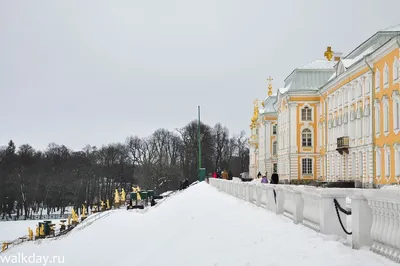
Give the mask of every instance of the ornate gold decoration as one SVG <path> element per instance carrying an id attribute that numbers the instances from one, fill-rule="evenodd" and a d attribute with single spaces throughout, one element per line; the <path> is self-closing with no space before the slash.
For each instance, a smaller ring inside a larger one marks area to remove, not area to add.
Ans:
<path id="1" fill-rule="evenodd" d="M 259 112 L 259 108 L 258 106 L 259 100 L 257 99 L 253 102 L 254 104 L 254 106 L 253 115 L 251 119 L 251 123 L 250 128 L 253 129 L 256 127 L 258 119 Z"/>
<path id="2" fill-rule="evenodd" d="M 333 52 L 330 46 L 328 46 L 326 52 L 325 50 L 324 56 L 328 59 L 326 60 L 331 61 L 334 53 Z"/>
<path id="3" fill-rule="evenodd" d="M 268 86 L 268 96 L 271 96 L 272 94 L 272 80 L 273 80 L 270 75 L 268 79 L 267 79 L 269 83 Z"/>

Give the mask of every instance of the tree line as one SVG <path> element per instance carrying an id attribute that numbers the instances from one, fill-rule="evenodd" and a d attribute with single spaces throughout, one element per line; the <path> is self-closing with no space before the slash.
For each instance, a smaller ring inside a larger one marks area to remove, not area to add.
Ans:
<path id="1" fill-rule="evenodd" d="M 136 136 L 129 136 L 124 143 L 114 143 L 105 145 L 100 148 L 88 145 L 80 151 L 74 151 L 63 145 L 50 143 L 45 151 L 35 150 L 30 144 L 23 144 L 17 147 L 11 139 L 8 145 L 0 148 L 0 219 L 6 215 L 10 217 L 13 212 L 18 216 L 28 217 L 34 213 L 58 209 L 63 213 L 66 206 L 75 206 L 99 204 L 99 201 L 108 199 L 112 202 L 114 192 L 116 188 L 131 192 L 131 187 L 138 185 L 143 188 L 156 190 L 156 193 L 178 189 L 181 180 L 187 177 L 191 183 L 198 179 L 198 126 L 197 121 L 192 121 L 182 128 L 171 131 L 164 129 L 158 129 L 151 136 L 143 138 Z M 227 128 L 218 123 L 213 127 L 201 122 L 200 128 L 202 160 L 201 164 L 209 174 L 218 167 L 231 170 L 235 176 L 248 171 L 249 163 L 249 154 L 248 141 L 244 132 L 231 136 Z"/>

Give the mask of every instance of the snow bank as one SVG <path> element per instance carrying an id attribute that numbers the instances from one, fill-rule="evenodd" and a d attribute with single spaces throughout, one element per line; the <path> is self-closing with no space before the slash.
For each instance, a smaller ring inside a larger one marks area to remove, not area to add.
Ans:
<path id="1" fill-rule="evenodd" d="M 202 182 L 175 195 L 162 204 L 150 209 L 145 213 L 118 210 L 81 231 L 72 232 L 59 240 L 42 242 L 42 244 L 28 243 L 11 249 L 0 256 L 11 256 L 22 252 L 26 255 L 34 253 L 38 256 L 63 256 L 65 265 L 94 265 L 98 266 L 121 265 L 137 266 L 141 265 L 158 266 L 168 265 L 181 266 L 210 266 L 214 265 L 239 266 L 249 265 L 254 266 L 318 265 L 331 266 L 348 266 L 352 265 L 375 266 L 383 265 L 390 266 L 399 265 L 369 251 L 355 250 L 321 235 L 303 226 L 297 225 L 283 216 L 279 216 L 246 202 L 227 195 Z"/>
<path id="2" fill-rule="evenodd" d="M 400 185 L 386 185 L 382 187 L 381 188 L 381 189 L 396 190 L 400 190 Z"/>

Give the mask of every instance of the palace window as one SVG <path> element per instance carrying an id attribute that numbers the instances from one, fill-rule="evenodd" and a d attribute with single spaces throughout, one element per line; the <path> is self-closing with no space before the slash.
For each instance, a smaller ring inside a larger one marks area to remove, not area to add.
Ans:
<path id="1" fill-rule="evenodd" d="M 370 134 L 370 116 L 365 116 L 365 124 L 364 122 L 365 126 L 365 135 L 368 137 Z"/>
<path id="2" fill-rule="evenodd" d="M 311 110 L 312 112 L 311 108 L 307 107 L 304 107 L 301 112 L 302 117 L 302 121 L 311 121 L 312 119 L 312 115 Z"/>
<path id="3" fill-rule="evenodd" d="M 395 130 L 399 130 L 400 128 L 400 98 L 395 97 L 391 97 L 393 98 L 393 127 Z"/>
<path id="4" fill-rule="evenodd" d="M 358 97 L 361 97 L 362 95 L 362 83 L 360 79 L 360 82 L 358 84 Z"/>
<path id="5" fill-rule="evenodd" d="M 277 126 L 275 123 L 272 128 L 273 134 L 274 135 L 276 135 L 277 131 Z"/>
<path id="6" fill-rule="evenodd" d="M 400 177 L 400 147 L 396 147 L 398 148 L 395 151 L 395 158 L 396 156 L 395 161 L 396 161 L 395 165 L 395 169 L 396 167 L 395 172 L 397 177 Z"/>
<path id="7" fill-rule="evenodd" d="M 272 148 L 273 154 L 274 155 L 278 154 L 277 153 L 277 142 L 275 141 L 274 140 Z"/>
<path id="8" fill-rule="evenodd" d="M 399 72 L 398 60 L 396 56 L 393 63 L 393 79 L 395 82 L 398 78 Z"/>
<path id="9" fill-rule="evenodd" d="M 311 147 L 312 145 L 312 134 L 310 129 L 304 129 L 302 132 L 302 146 L 305 147 Z"/>
<path id="10" fill-rule="evenodd" d="M 313 166 L 313 163 L 311 158 L 303 158 L 302 161 L 302 174 L 305 175 L 310 175 L 314 172 L 312 170 Z"/>
<path id="11" fill-rule="evenodd" d="M 376 69 L 375 78 L 375 87 L 376 91 L 379 91 L 380 85 L 380 72 L 378 68 Z"/>
<path id="12" fill-rule="evenodd" d="M 361 176 L 363 176 L 363 154 L 361 150 L 359 153 L 359 164 L 358 162 L 359 174 Z"/>
<path id="13" fill-rule="evenodd" d="M 274 163 L 273 166 L 273 173 L 277 173 L 278 169 L 278 167 L 277 163 Z"/>
<path id="14" fill-rule="evenodd" d="M 384 126 L 384 131 L 387 132 L 389 131 L 389 105 L 387 101 L 387 100 L 383 102 L 384 114 L 383 112 Z"/>
<path id="15" fill-rule="evenodd" d="M 379 178 L 381 175 L 381 153 L 379 149 L 376 152 L 376 174 Z"/>
<path id="16" fill-rule="evenodd" d="M 371 81 L 369 77 L 366 81 L 366 85 L 365 83 L 366 89 L 365 87 L 366 94 L 370 93 L 371 87 Z"/>
<path id="17" fill-rule="evenodd" d="M 390 175 L 390 168 L 391 158 L 390 149 L 388 149 L 390 148 L 386 149 L 385 154 L 385 173 L 386 177 L 389 177 Z"/>
<path id="18" fill-rule="evenodd" d="M 376 134 L 380 134 L 380 109 L 378 104 L 375 108 L 376 115 L 375 116 L 375 132 Z"/>
<path id="19" fill-rule="evenodd" d="M 384 88 L 387 88 L 388 87 L 389 75 L 389 68 L 387 64 L 385 64 L 384 69 L 384 78 L 383 80 L 384 84 Z"/>

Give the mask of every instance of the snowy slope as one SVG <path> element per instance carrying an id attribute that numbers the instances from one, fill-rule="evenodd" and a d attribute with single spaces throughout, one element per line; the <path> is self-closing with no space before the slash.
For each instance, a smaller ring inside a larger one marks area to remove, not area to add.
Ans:
<path id="1" fill-rule="evenodd" d="M 399 265 L 368 251 L 356 251 L 300 225 L 294 225 L 292 221 L 220 192 L 203 182 L 175 195 L 164 202 L 144 213 L 122 210 L 116 211 L 81 231 L 73 231 L 62 239 L 39 244 L 29 243 L 9 250 L 2 255 L 12 256 L 19 253 L 51 256 L 55 255 L 64 256 L 64 265 L 85 265 L 108 266 L 112 265 L 185 266 L 197 265 L 202 266 L 224 265 L 229 266 L 262 265 L 285 266 L 289 265 L 306 266 L 320 265 L 329 266 L 337 265 L 346 266 L 363 265 L 361 266 Z"/>

